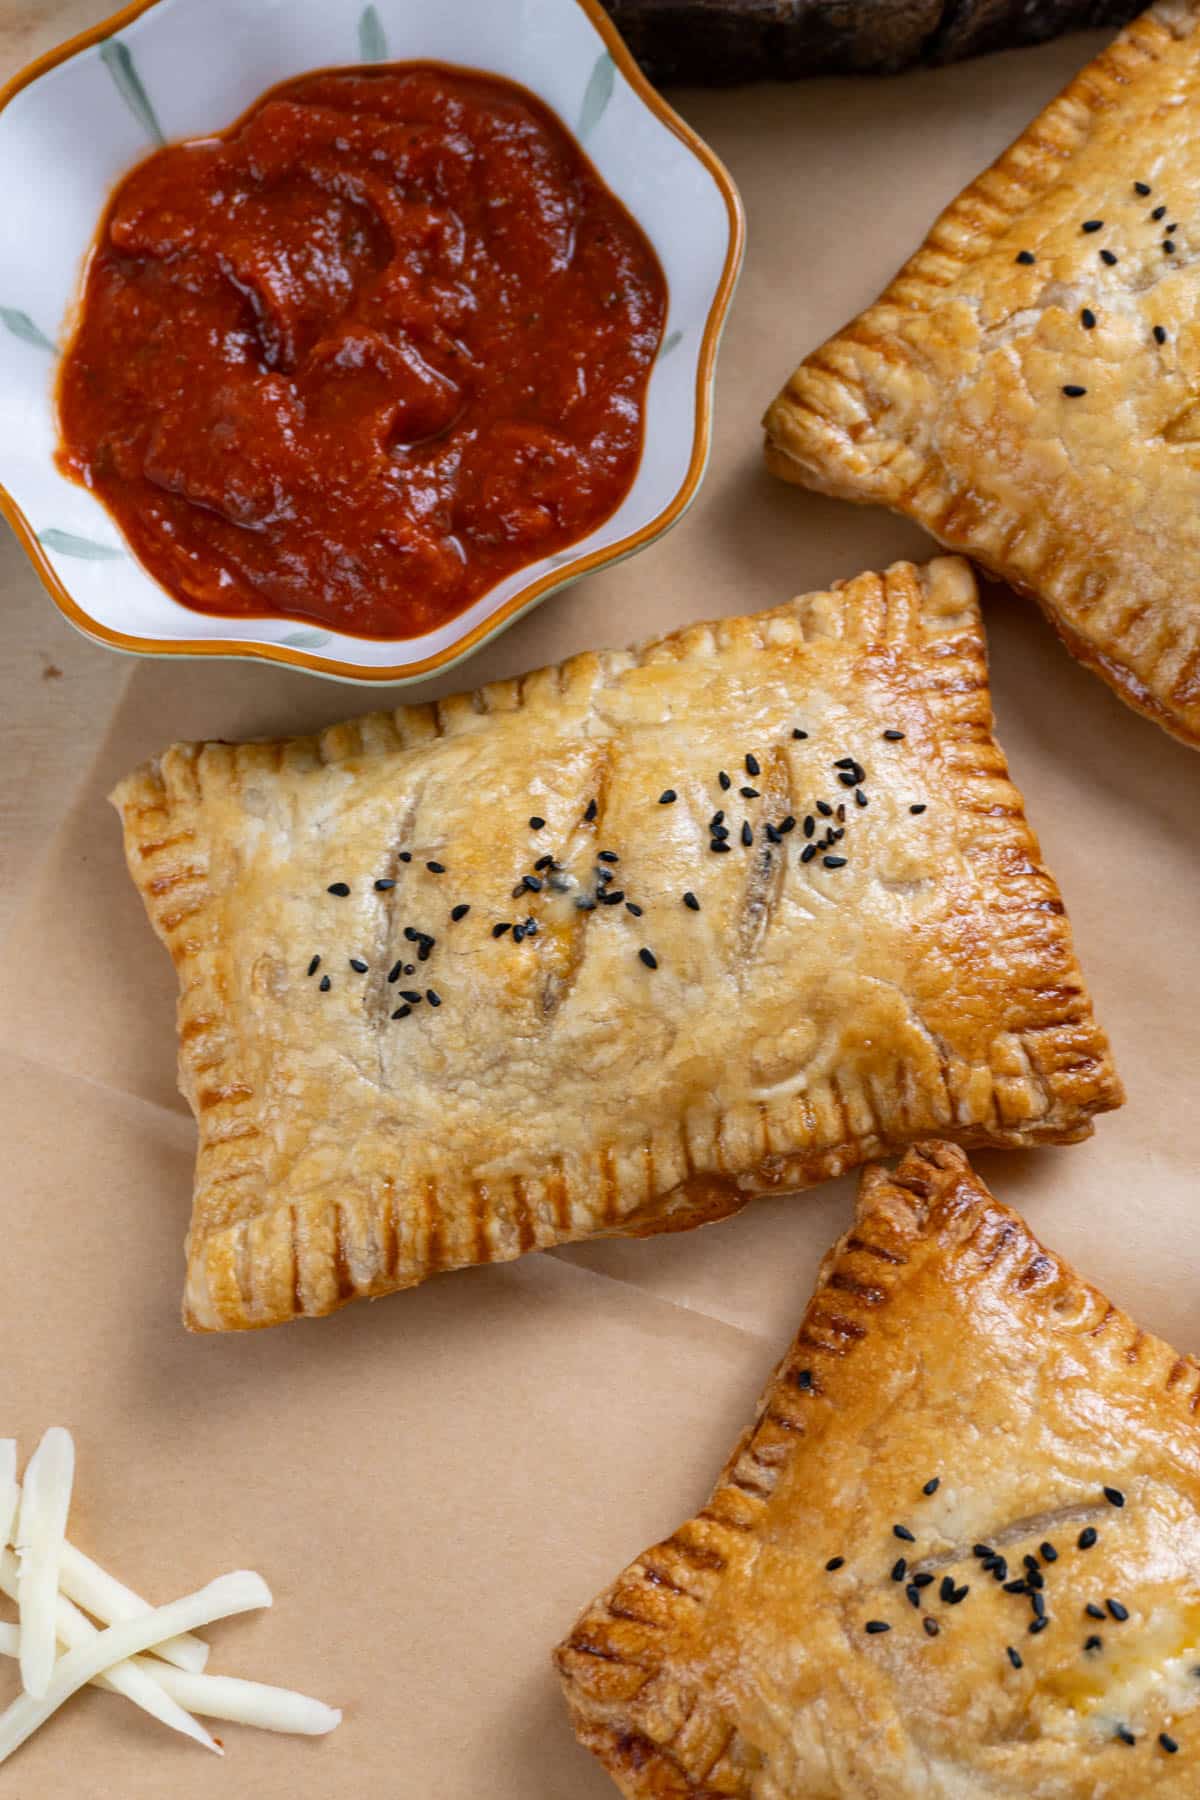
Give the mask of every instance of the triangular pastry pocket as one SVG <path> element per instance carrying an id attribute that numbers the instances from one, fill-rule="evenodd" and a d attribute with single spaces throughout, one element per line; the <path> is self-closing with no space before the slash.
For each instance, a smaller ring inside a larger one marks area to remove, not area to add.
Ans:
<path id="1" fill-rule="evenodd" d="M 934 1141 L 910 1149 L 893 1175 L 876 1166 L 863 1173 L 855 1225 L 828 1256 L 801 1328 L 707 1503 L 691 1521 L 635 1561 L 582 1617 L 556 1655 L 575 1729 L 631 1800 L 1096 1800 L 1103 1796 L 1181 1800 L 1198 1792 L 1200 1727 L 1200 1365 L 1149 1336 L 1039 1243 L 1018 1216 L 991 1196 L 956 1146 Z"/>

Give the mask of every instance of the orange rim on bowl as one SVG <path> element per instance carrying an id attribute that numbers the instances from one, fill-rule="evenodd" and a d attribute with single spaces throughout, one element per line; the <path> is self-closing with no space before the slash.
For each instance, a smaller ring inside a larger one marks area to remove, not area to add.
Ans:
<path id="1" fill-rule="evenodd" d="M 717 157 L 647 81 L 598 0 L 574 0 L 600 36 L 614 63 L 643 102 L 709 171 L 722 197 L 729 223 L 729 238 L 722 270 L 704 326 L 696 374 L 694 434 L 685 480 L 667 506 L 637 531 L 542 576 L 520 590 L 460 638 L 424 659 L 381 667 L 348 663 L 285 645 L 226 639 L 148 639 L 114 630 L 85 614 L 60 579 L 29 521 L 9 492 L 0 484 L 0 508 L 50 596 L 62 614 L 84 634 L 120 651 L 153 656 L 210 656 L 278 662 L 316 673 L 366 683 L 406 682 L 449 668 L 553 591 L 602 565 L 631 555 L 668 530 L 691 504 L 703 476 L 710 446 L 713 378 L 719 341 L 741 263 L 745 231 L 741 202 L 729 173 Z M 129 5 L 35 59 L 0 88 L 0 113 L 23 88 L 62 62 L 113 35 L 158 4 L 158 0 L 132 0 Z"/>

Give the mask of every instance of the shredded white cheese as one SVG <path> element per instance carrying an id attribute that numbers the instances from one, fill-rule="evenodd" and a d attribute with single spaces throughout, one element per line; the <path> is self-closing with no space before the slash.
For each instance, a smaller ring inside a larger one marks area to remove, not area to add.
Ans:
<path id="1" fill-rule="evenodd" d="M 27 1692 L 19 1696 L 0 1717 L 0 1762 L 6 1759 L 74 1693 L 115 1664 L 145 1650 L 158 1641 L 233 1615 L 272 1604 L 271 1593 L 260 1577 L 246 1570 L 219 1577 L 202 1589 L 140 1617 L 112 1624 L 89 1641 L 70 1651 L 56 1663 L 44 1694 L 36 1698 Z"/>
<path id="2" fill-rule="evenodd" d="M 59 1562 L 70 1504 L 74 1473 L 74 1444 L 69 1432 L 59 1426 L 48 1429 L 27 1465 L 20 1505 L 16 1541 L 18 1553 L 18 1600 L 21 1633 L 20 1670 L 25 1693 L 36 1701 L 47 1693 L 54 1671 L 56 1651 L 55 1604 L 59 1589 Z"/>
<path id="3" fill-rule="evenodd" d="M 206 1748 L 220 1754 L 219 1747 L 206 1730 L 158 1686 L 144 1668 L 130 1660 L 109 1667 L 102 1679 L 105 1684 L 172 1729 L 192 1738 Z M 99 1636 L 97 1629 L 70 1601 L 60 1594 L 55 1609 L 55 1631 L 58 1641 L 73 1650 Z M 17 1592 L 17 1565 L 11 1553 L 0 1554 L 0 1591 L 15 1599 Z M 14 1627 L 19 1642 L 20 1628 Z"/>
<path id="4" fill-rule="evenodd" d="M 60 1560 L 60 1588 L 67 1597 L 106 1625 L 141 1616 L 151 1610 L 149 1603 L 110 1575 L 68 1541 L 63 1543 Z M 208 1660 L 209 1646 L 200 1638 L 187 1634 L 155 1645 L 152 1654 L 189 1672 L 202 1673 Z"/>

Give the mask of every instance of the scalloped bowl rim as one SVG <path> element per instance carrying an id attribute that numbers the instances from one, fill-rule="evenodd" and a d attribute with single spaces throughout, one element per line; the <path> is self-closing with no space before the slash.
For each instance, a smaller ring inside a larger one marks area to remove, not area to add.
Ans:
<path id="1" fill-rule="evenodd" d="M 328 678 L 367 685 L 403 685 L 446 670 L 496 636 L 534 606 L 587 573 L 637 553 L 677 523 L 694 500 L 707 467 L 712 431 L 712 395 L 718 346 L 742 263 L 746 227 L 738 191 L 722 162 L 646 80 L 598 0 L 558 0 L 583 17 L 597 38 L 600 63 L 606 55 L 642 106 L 704 167 L 722 203 L 727 224 L 725 251 L 699 337 L 696 356 L 690 450 L 683 477 L 670 499 L 650 518 L 608 543 L 560 552 L 541 573 L 522 579 L 518 570 L 513 590 L 485 611 L 497 588 L 480 597 L 449 629 L 461 623 L 463 630 L 429 655 L 376 665 L 321 655 L 296 643 L 210 636 L 172 638 L 134 635 L 95 618 L 71 591 L 22 506 L 0 481 L 0 508 L 58 610 L 86 636 L 120 652 L 149 657 L 207 657 L 275 662 Z M 77 55 L 107 41 L 167 0 L 131 0 L 130 4 L 30 62 L 0 88 L 0 115 L 21 92 Z M 225 622 L 211 615 L 193 613 L 160 588 L 168 600 L 191 620 L 211 617 L 217 631 Z M 275 621 L 295 626 L 292 638 L 310 635 L 305 620 Z M 381 644 L 379 640 L 346 637 L 342 638 L 342 657 L 347 643 Z M 588 537 L 602 533 L 619 513 L 620 507 Z M 647 416 L 643 461 L 650 444 L 650 422 Z M 367 6 L 360 17 L 377 16 L 377 8 Z M 663 241 L 648 231 L 661 257 Z M 313 622 L 311 636 L 329 637 Z M 388 648 L 399 647 L 408 640 L 386 640 Z M 664 332 L 664 349 L 672 345 L 672 332 Z M 533 80 L 525 82 L 537 94 L 541 92 Z"/>

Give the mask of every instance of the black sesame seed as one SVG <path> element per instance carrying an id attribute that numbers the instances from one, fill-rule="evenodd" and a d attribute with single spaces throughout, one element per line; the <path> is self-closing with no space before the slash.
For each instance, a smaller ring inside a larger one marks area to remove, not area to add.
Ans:
<path id="1" fill-rule="evenodd" d="M 919 1589 L 913 1584 L 909 1584 L 905 1590 L 906 1597 L 911 1605 L 915 1608 L 919 1609 L 921 1604 L 921 1594 Z"/>
<path id="2" fill-rule="evenodd" d="M 394 879 L 388 878 L 382 878 L 376 880 L 373 885 L 375 890 L 379 892 L 385 892 L 393 889 L 396 884 Z"/>
<path id="3" fill-rule="evenodd" d="M 1162 249 L 1165 255 L 1171 255 L 1175 253 L 1176 245 L 1172 240 L 1168 239 L 1162 243 Z"/>
<path id="4" fill-rule="evenodd" d="M 345 897 L 349 895 L 350 889 L 347 883 L 339 881 L 332 884 L 327 888 L 327 892 L 332 895 L 339 897 Z"/>
<path id="5" fill-rule="evenodd" d="M 445 866 L 437 860 L 428 860 L 425 865 L 427 870 L 432 873 L 439 875 L 445 872 Z"/>
<path id="6" fill-rule="evenodd" d="M 678 797 L 675 789 L 667 788 L 659 795 L 659 805 L 668 805 L 674 803 Z"/>
<path id="7" fill-rule="evenodd" d="M 1115 1737 L 1120 1741 L 1130 1746 L 1135 1745 L 1136 1741 L 1134 1734 L 1126 1726 L 1120 1726 L 1116 1728 Z"/>
<path id="8" fill-rule="evenodd" d="M 1058 1553 L 1053 1544 L 1045 1541 L 1039 1547 L 1041 1556 L 1045 1562 L 1052 1563 L 1058 1559 Z"/>
<path id="9" fill-rule="evenodd" d="M 845 1558 L 839 1555 L 833 1557 L 826 1562 L 825 1566 L 826 1572 L 833 1572 L 843 1567 L 845 1563 Z"/>
<path id="10" fill-rule="evenodd" d="M 807 843 L 801 853 L 800 860 L 802 864 L 806 864 L 814 858 L 817 853 L 817 846 L 812 843 Z"/>
<path id="11" fill-rule="evenodd" d="M 1102 1649 L 1102 1640 L 1100 1636 L 1093 1634 L 1086 1639 L 1084 1645 L 1085 1652 L 1094 1652 Z"/>
<path id="12" fill-rule="evenodd" d="M 1153 328 L 1153 336 L 1157 344 L 1162 345 L 1167 341 L 1167 332 L 1163 326 L 1156 324 Z"/>
<path id="13" fill-rule="evenodd" d="M 823 866 L 828 869 L 836 869 L 846 866 L 847 859 L 839 856 L 827 856 L 823 857 Z"/>
<path id="14" fill-rule="evenodd" d="M 1128 1610 L 1120 1601 L 1110 1598 L 1106 1600 L 1106 1607 L 1112 1619 L 1118 1622 L 1126 1622 L 1130 1616 Z"/>
<path id="15" fill-rule="evenodd" d="M 1125 1503 L 1125 1496 L 1122 1491 L 1114 1487 L 1106 1486 L 1103 1490 L 1104 1497 L 1108 1503 L 1118 1509 L 1123 1507 Z"/>
<path id="16" fill-rule="evenodd" d="M 1115 266 L 1118 260 L 1117 256 L 1110 250 L 1106 249 L 1102 249 L 1099 254 L 1102 261 L 1108 266 Z"/>
<path id="17" fill-rule="evenodd" d="M 1018 264 L 1027 265 L 1033 265 L 1036 259 L 1033 253 L 1027 250 L 1022 250 L 1016 254 L 1015 260 Z"/>
<path id="18" fill-rule="evenodd" d="M 1106 1616 L 1103 1608 L 1094 1603 L 1088 1603 L 1085 1607 L 1085 1613 L 1090 1617 L 1099 1620 L 1103 1620 Z"/>
<path id="19" fill-rule="evenodd" d="M 793 728 L 792 733 L 793 740 L 800 741 L 806 740 L 809 734 L 801 728 Z"/>
<path id="20" fill-rule="evenodd" d="M 1139 180 L 1133 183 L 1134 189 L 1136 193 L 1143 197 L 1148 197 L 1152 191 L 1151 185 Z"/>
<path id="21" fill-rule="evenodd" d="M 350 957 L 348 960 L 351 967 L 355 972 L 362 973 L 367 972 L 368 966 L 366 961 L 357 957 Z"/>
<path id="22" fill-rule="evenodd" d="M 1078 384 L 1071 383 L 1064 384 L 1061 390 L 1064 396 L 1073 398 L 1082 397 L 1087 394 L 1087 389 L 1083 386 Z"/>
<path id="23" fill-rule="evenodd" d="M 1092 219 L 1083 222 L 1081 229 L 1085 233 L 1094 233 L 1103 228 L 1104 220 Z"/>
<path id="24" fill-rule="evenodd" d="M 1019 1671 L 1023 1666 L 1023 1660 L 1018 1652 L 1013 1646 L 1006 1647 L 1006 1654 L 1013 1668 Z"/>
<path id="25" fill-rule="evenodd" d="M 598 808 L 598 803 L 594 797 L 589 802 L 584 815 L 585 822 L 593 822 L 597 816 Z"/>
<path id="26" fill-rule="evenodd" d="M 693 911 L 697 912 L 701 910 L 701 906 L 697 896 L 690 890 L 684 893 L 682 897 L 684 905 Z"/>
<path id="27" fill-rule="evenodd" d="M 403 863 L 408 864 L 412 862 L 412 853 L 409 851 L 402 851 L 398 853 L 398 860 Z"/>
<path id="28" fill-rule="evenodd" d="M 761 772 L 760 764 L 755 756 L 751 753 L 746 755 L 744 762 L 746 772 L 752 776 L 758 776 Z"/>
<path id="29" fill-rule="evenodd" d="M 754 837 L 753 831 L 749 823 L 744 821 L 741 828 L 741 841 L 744 846 L 748 847 L 752 845 Z"/>
<path id="30" fill-rule="evenodd" d="M 778 829 L 781 835 L 785 835 L 791 832 L 795 828 L 796 820 L 794 816 L 789 814 L 782 819 L 779 824 Z"/>
<path id="31" fill-rule="evenodd" d="M 924 1630 L 929 1637 L 936 1637 L 939 1633 L 940 1627 L 934 1618 L 927 1616 L 923 1621 Z"/>
<path id="32" fill-rule="evenodd" d="M 1086 307 L 1081 310 L 1080 317 L 1081 324 L 1085 329 L 1090 330 L 1094 328 L 1096 324 L 1096 316 L 1092 310 Z"/>
<path id="33" fill-rule="evenodd" d="M 458 922 L 470 912 L 470 903 L 461 903 L 452 908 L 450 916 L 452 921 Z"/>
<path id="34" fill-rule="evenodd" d="M 319 989 L 322 993 L 330 991 L 332 984 L 329 975 L 324 975 L 319 984 Z"/>
<path id="35" fill-rule="evenodd" d="M 1038 1635 L 1048 1627 L 1050 1620 L 1044 1616 L 1040 1615 L 1035 1617 L 1029 1626 L 1028 1631 L 1030 1635 Z"/>
<path id="36" fill-rule="evenodd" d="M 760 791 L 750 786 L 742 786 L 739 790 L 740 796 L 750 799 L 760 797 Z"/>
<path id="37" fill-rule="evenodd" d="M 1149 218 L 1156 222 L 1164 218 L 1167 210 L 1166 204 L 1159 206 L 1152 210 Z"/>
<path id="38" fill-rule="evenodd" d="M 657 969 L 658 963 L 654 954 L 648 947 L 642 947 L 639 951 L 639 958 L 646 967 L 650 969 Z"/>
<path id="39" fill-rule="evenodd" d="M 426 993 L 425 997 L 429 1005 L 434 1008 L 440 1007 L 441 999 L 439 994 L 435 990 L 429 989 Z"/>
<path id="40" fill-rule="evenodd" d="M 512 929 L 512 922 L 508 921 L 503 921 L 493 925 L 491 933 L 493 939 L 498 939 Z"/>
<path id="41" fill-rule="evenodd" d="M 930 1572 L 923 1572 L 912 1577 L 912 1584 L 919 1589 L 926 1587 L 932 1584 L 934 1577 Z"/>
<path id="42" fill-rule="evenodd" d="M 722 790 L 728 790 L 732 785 L 730 777 L 726 771 L 720 770 L 718 776 L 718 781 Z"/>
<path id="43" fill-rule="evenodd" d="M 1094 1546 L 1098 1538 L 1098 1534 L 1095 1528 L 1089 1526 L 1082 1530 L 1077 1540 L 1077 1547 L 1081 1550 L 1087 1550 Z"/>
<path id="44" fill-rule="evenodd" d="M 399 997 L 410 1004 L 419 1004 L 422 998 L 421 992 L 417 990 L 399 990 Z"/>
<path id="45" fill-rule="evenodd" d="M 321 957 L 318 953 L 312 957 L 307 969 L 307 974 L 310 978 L 316 972 L 320 965 Z"/>
<path id="46" fill-rule="evenodd" d="M 910 804 L 909 809 L 910 814 L 915 815 L 923 814 L 927 809 L 926 803 L 918 803 L 916 804 Z"/>
<path id="47" fill-rule="evenodd" d="M 610 850 L 602 850 L 597 853 L 597 859 L 602 862 L 613 864 L 619 863 L 620 859 L 618 854 Z"/>
<path id="48" fill-rule="evenodd" d="M 1157 1740 L 1161 1748 L 1168 1754 L 1173 1755 L 1177 1753 L 1179 1748 L 1178 1742 L 1166 1732 L 1161 1732 Z"/>
<path id="49" fill-rule="evenodd" d="M 884 1633 L 891 1629 L 890 1624 L 884 1621 L 878 1620 L 871 1620 L 865 1623 L 865 1630 L 868 1635 L 876 1635 Z"/>
<path id="50" fill-rule="evenodd" d="M 907 1563 L 905 1558 L 901 1557 L 894 1563 L 890 1572 L 890 1578 L 895 1582 L 899 1582 L 903 1580 L 907 1572 Z"/>

